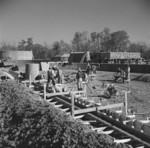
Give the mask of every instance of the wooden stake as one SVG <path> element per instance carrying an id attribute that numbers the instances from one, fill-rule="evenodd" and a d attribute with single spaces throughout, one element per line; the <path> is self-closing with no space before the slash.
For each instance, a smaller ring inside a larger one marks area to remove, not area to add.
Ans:
<path id="1" fill-rule="evenodd" d="M 121 91 L 125 93 L 125 115 L 128 115 L 128 106 L 127 93 L 130 93 L 130 91 Z"/>
<path id="2" fill-rule="evenodd" d="M 125 115 L 129 115 L 128 114 L 127 110 L 128 108 L 127 95 L 127 91 L 125 91 Z"/>
<path id="3" fill-rule="evenodd" d="M 74 93 L 70 93 L 71 97 L 71 114 L 73 118 L 74 116 L 74 100 L 75 96 Z"/>
<path id="4" fill-rule="evenodd" d="M 87 97 L 86 91 L 87 93 L 86 89 L 87 91 L 87 85 L 86 87 L 87 83 L 88 82 L 84 82 L 83 85 L 83 90 L 85 91 L 84 96 L 85 97 Z"/>
<path id="5" fill-rule="evenodd" d="M 44 84 L 44 100 L 46 100 L 46 84 Z"/>

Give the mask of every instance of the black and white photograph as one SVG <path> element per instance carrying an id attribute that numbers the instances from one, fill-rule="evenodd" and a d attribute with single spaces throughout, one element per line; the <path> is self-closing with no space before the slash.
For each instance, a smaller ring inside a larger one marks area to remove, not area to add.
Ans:
<path id="1" fill-rule="evenodd" d="M 0 0 L 0 148 L 150 148 L 150 0 Z"/>

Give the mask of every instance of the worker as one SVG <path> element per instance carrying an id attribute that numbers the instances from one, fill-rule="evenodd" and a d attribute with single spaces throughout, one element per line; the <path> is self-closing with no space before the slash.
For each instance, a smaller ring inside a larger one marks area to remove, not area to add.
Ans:
<path id="1" fill-rule="evenodd" d="M 54 77 L 56 82 L 62 84 L 63 80 L 63 75 L 61 70 L 56 66 L 54 66 L 54 70 L 55 76 Z"/>
<path id="2" fill-rule="evenodd" d="M 126 78 L 126 74 L 124 70 L 121 70 L 121 77 L 120 78 L 122 79 L 122 83 L 124 83 Z"/>
<path id="3" fill-rule="evenodd" d="M 126 79 L 126 75 L 125 71 L 119 68 L 118 67 L 117 73 L 116 73 L 114 81 L 119 83 L 120 82 L 124 83 Z"/>
<path id="4" fill-rule="evenodd" d="M 91 70 L 91 66 L 89 61 L 87 64 L 86 71 L 86 72 L 89 76 Z"/>
<path id="5" fill-rule="evenodd" d="M 86 91 L 84 93 L 84 97 L 87 97 L 87 92 L 86 94 L 87 90 L 87 85 L 89 89 L 88 82 L 88 76 L 86 72 L 83 72 L 82 79 L 82 90 Z"/>
<path id="6" fill-rule="evenodd" d="M 97 68 L 94 64 L 92 67 L 92 73 L 95 74 L 96 74 Z"/>
<path id="7" fill-rule="evenodd" d="M 118 96 L 118 93 L 114 85 L 115 84 L 108 84 L 105 92 L 104 91 L 104 96 L 110 98 L 113 96 Z"/>
<path id="8" fill-rule="evenodd" d="M 125 81 L 130 82 L 130 67 L 131 66 L 127 65 L 126 74 L 126 78 L 127 80 Z"/>
<path id="9" fill-rule="evenodd" d="M 120 77 L 121 75 L 121 71 L 120 66 L 117 70 L 117 71 L 114 77 L 115 77 L 114 81 L 117 82 L 117 81 Z"/>
<path id="10" fill-rule="evenodd" d="M 0 60 L 0 67 L 4 67 L 4 61 L 2 60 Z"/>
<path id="11" fill-rule="evenodd" d="M 78 68 L 78 71 L 76 75 L 77 82 L 77 86 L 78 90 L 82 90 L 83 88 L 82 82 L 83 80 L 82 76 L 83 78 L 83 71 L 82 73 L 81 68 Z"/>
<path id="12" fill-rule="evenodd" d="M 85 83 L 86 82 L 88 81 L 88 77 L 86 72 L 83 72 L 82 75 L 82 79 Z"/>
<path id="13" fill-rule="evenodd" d="M 49 69 L 47 73 L 47 81 L 46 90 L 49 92 L 54 92 L 53 85 L 54 87 L 56 83 L 55 82 L 54 75 L 55 77 L 54 72 L 54 68 L 53 70 L 50 66 Z"/>
<path id="14" fill-rule="evenodd" d="M 17 65 L 13 65 L 13 67 L 11 67 L 11 70 L 14 71 L 19 71 L 19 69 Z"/>

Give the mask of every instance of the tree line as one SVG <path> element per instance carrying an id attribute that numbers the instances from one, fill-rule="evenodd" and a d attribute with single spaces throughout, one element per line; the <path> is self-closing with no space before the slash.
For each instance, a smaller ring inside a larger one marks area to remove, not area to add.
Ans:
<path id="1" fill-rule="evenodd" d="M 129 36 L 127 32 L 123 30 L 115 31 L 116 32 L 111 32 L 109 28 L 105 27 L 102 32 L 93 32 L 89 33 L 88 31 L 78 32 L 80 31 L 75 32 L 75 33 L 71 42 L 72 43 L 67 43 L 62 40 L 60 41 L 56 41 L 50 46 L 47 44 L 42 45 L 40 44 L 34 44 L 33 38 L 28 38 L 25 40 L 21 40 L 16 47 L 12 45 L 4 43 L 6 42 L 1 42 L 1 46 L 0 50 L 20 50 L 33 51 L 34 58 L 37 59 L 50 59 L 56 55 L 59 54 L 74 52 L 83 52 L 87 51 L 94 52 L 125 52 L 123 51 L 132 52 L 140 52 L 143 58 L 148 59 L 150 59 L 150 47 L 145 43 L 141 42 L 137 43 L 133 43 L 129 40 Z"/>

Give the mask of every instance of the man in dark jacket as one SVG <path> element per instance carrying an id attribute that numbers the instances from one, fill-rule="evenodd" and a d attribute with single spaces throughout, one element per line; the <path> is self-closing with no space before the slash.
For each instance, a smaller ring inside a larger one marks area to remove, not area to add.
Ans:
<path id="1" fill-rule="evenodd" d="M 83 80 L 82 76 L 83 78 L 83 71 L 82 73 L 81 68 L 78 68 L 78 71 L 76 75 L 77 82 L 77 86 L 78 90 L 82 90 L 83 88 L 82 82 Z"/>

